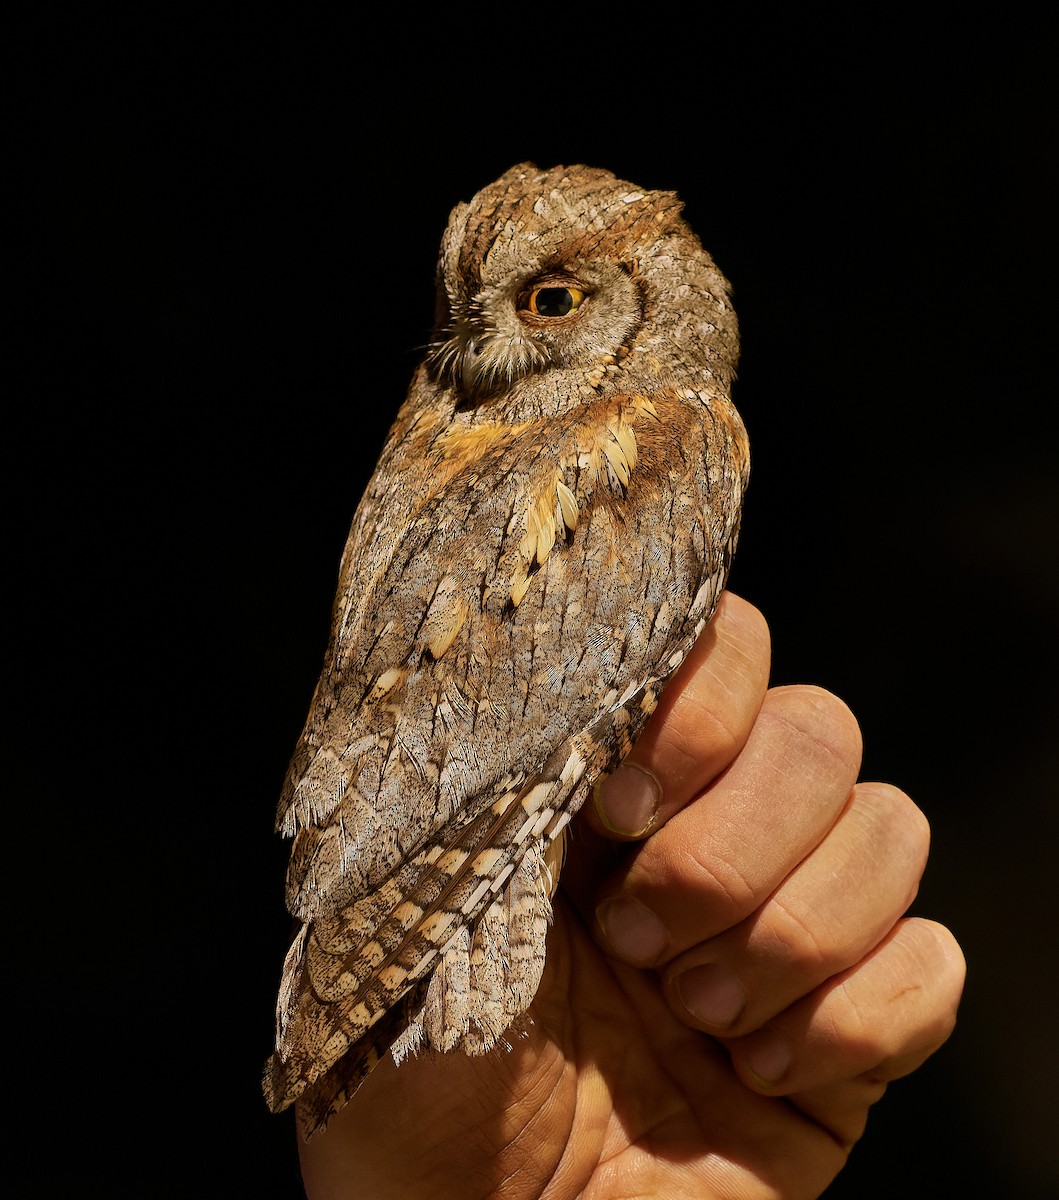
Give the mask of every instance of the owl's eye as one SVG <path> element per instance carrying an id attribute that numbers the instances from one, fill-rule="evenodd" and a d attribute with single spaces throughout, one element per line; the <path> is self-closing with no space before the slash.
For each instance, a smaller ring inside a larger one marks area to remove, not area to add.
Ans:
<path id="1" fill-rule="evenodd" d="M 553 284 L 534 286 L 525 297 L 523 307 L 535 316 L 547 318 L 561 318 L 569 315 L 578 309 L 585 299 L 585 293 L 576 287 Z"/>

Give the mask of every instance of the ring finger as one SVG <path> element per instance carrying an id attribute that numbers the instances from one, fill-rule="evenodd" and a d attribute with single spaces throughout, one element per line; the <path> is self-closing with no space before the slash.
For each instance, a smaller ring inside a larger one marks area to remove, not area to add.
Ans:
<path id="1" fill-rule="evenodd" d="M 676 1014 L 688 1024 L 716 1035 L 740 1036 L 762 1025 L 826 980 L 858 962 L 883 939 L 914 898 L 925 861 L 929 838 L 927 822 L 915 805 L 898 789 L 882 784 L 858 784 L 840 816 L 817 847 L 790 874 L 757 910 L 735 926 L 693 947 L 668 964 L 663 979 L 667 999 Z"/>

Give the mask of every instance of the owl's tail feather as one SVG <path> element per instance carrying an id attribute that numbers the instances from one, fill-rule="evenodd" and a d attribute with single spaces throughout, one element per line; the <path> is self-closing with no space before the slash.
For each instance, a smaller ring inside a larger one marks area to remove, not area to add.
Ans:
<path id="1" fill-rule="evenodd" d="M 299 1074 L 291 1069 L 293 1064 L 273 1054 L 266 1065 L 263 1084 L 267 1102 L 273 1112 L 284 1111 L 297 1094 L 297 1119 L 300 1132 L 307 1139 L 325 1127 L 328 1121 L 344 1106 L 367 1076 L 420 1011 L 429 978 L 422 981 L 362 1035 L 360 1039 L 321 1077 L 298 1094 Z"/>

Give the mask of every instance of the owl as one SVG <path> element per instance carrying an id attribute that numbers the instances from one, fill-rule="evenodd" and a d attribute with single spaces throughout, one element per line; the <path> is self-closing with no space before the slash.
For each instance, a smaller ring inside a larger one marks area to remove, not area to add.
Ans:
<path id="1" fill-rule="evenodd" d="M 297 929 L 283 968 L 277 1008 L 276 1048 L 265 1070 L 264 1093 L 275 1112 L 297 1101 L 301 1130 L 308 1137 L 346 1102 L 382 1055 L 419 1051 L 483 1053 L 514 1036 L 538 989 L 564 838 L 591 788 L 627 754 L 667 684 L 710 617 L 730 569 L 749 469 L 747 435 L 730 399 L 739 338 L 727 282 L 684 221 L 674 193 L 641 189 L 602 170 L 576 166 L 545 170 L 518 164 L 452 212 L 440 247 L 437 326 L 359 506 L 343 553 L 326 660 L 279 800 L 278 829 L 292 839 L 286 895 Z"/>

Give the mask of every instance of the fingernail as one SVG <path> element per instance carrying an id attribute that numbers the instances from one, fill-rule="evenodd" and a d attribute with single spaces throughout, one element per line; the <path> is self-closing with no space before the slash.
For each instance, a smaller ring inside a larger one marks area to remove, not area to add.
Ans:
<path id="1" fill-rule="evenodd" d="M 764 1084 L 771 1086 L 780 1081 L 790 1067 L 792 1059 L 791 1051 L 785 1039 L 770 1029 L 757 1034 L 751 1048 L 744 1053 L 743 1062 L 754 1075 Z"/>
<path id="2" fill-rule="evenodd" d="M 648 831 L 656 818 L 662 797 L 661 785 L 653 773 L 635 764 L 625 762 L 595 788 L 595 805 L 601 820 L 611 832 L 630 837 L 641 837 Z"/>
<path id="3" fill-rule="evenodd" d="M 667 933 L 660 919 L 637 899 L 625 896 L 605 901 L 598 907 L 596 915 L 607 942 L 619 957 L 641 966 L 653 965 L 661 957 L 668 940 Z"/>
<path id="4" fill-rule="evenodd" d="M 676 979 L 675 988 L 684 1006 L 696 1020 L 720 1030 L 729 1028 L 743 1012 L 746 1004 L 746 994 L 740 982 L 726 970 L 714 964 L 703 964 L 689 969 Z"/>

